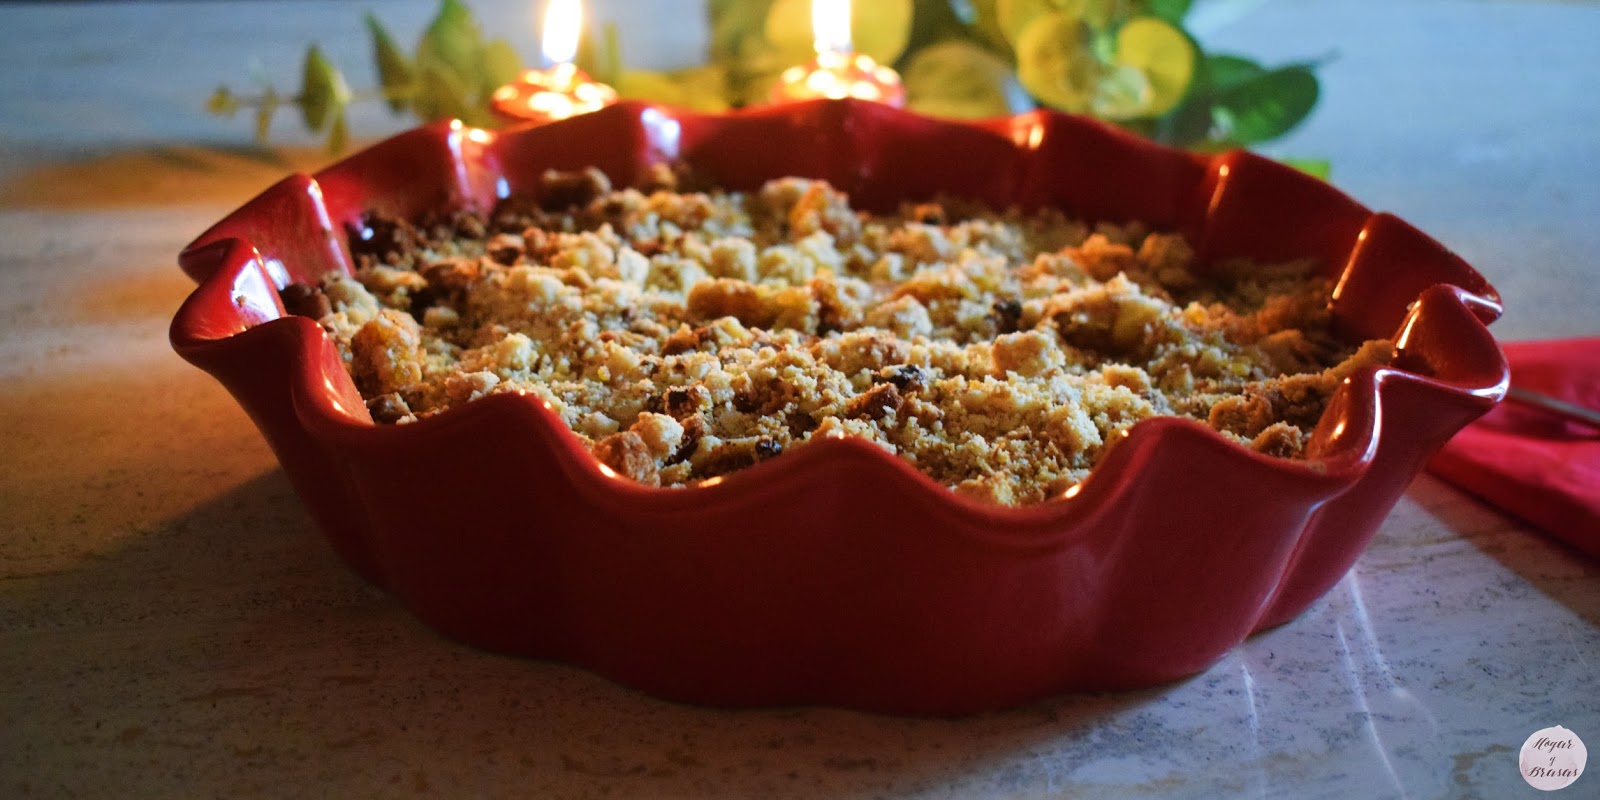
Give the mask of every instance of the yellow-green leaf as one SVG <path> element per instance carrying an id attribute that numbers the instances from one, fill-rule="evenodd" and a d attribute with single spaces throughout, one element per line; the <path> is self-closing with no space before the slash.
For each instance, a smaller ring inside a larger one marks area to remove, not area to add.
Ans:
<path id="1" fill-rule="evenodd" d="M 442 0 L 438 13 L 424 32 L 418 46 L 418 63 L 423 72 L 440 72 L 441 67 L 453 73 L 455 80 L 466 88 L 482 86 L 484 75 L 484 48 L 480 29 L 470 10 L 459 0 Z"/>
<path id="2" fill-rule="evenodd" d="M 982 118 L 1024 111 L 1032 106 L 1006 62 L 982 47 L 965 40 L 949 40 L 919 49 L 911 58 L 902 72 L 909 105 L 917 111 L 930 115 L 961 118 Z"/>
<path id="3" fill-rule="evenodd" d="M 587 25 L 580 30 L 574 63 L 578 68 L 598 81 L 615 87 L 623 71 L 619 27 L 613 22 L 607 22 L 602 25 L 600 36 L 595 36 Z"/>
<path id="4" fill-rule="evenodd" d="M 1145 106 L 1141 109 L 1130 109 L 1128 116 L 1159 116 L 1175 108 L 1186 96 L 1192 84 L 1196 68 L 1198 53 L 1192 41 L 1178 28 L 1155 17 L 1146 16 L 1132 19 L 1117 31 L 1115 58 L 1117 65 L 1139 70 L 1148 82 L 1149 92 Z"/>
<path id="5" fill-rule="evenodd" d="M 883 64 L 891 64 L 903 53 L 911 35 L 913 8 L 912 0 L 870 0 L 851 3 L 851 33 L 853 50 L 866 54 Z M 772 49 L 789 64 L 803 63 L 813 56 L 814 31 L 811 22 L 811 0 L 775 0 L 768 13 L 764 30 Z"/>
<path id="6" fill-rule="evenodd" d="M 373 57 L 377 67 L 380 84 L 386 101 L 392 111 L 401 113 L 406 107 L 405 96 L 414 89 L 416 70 L 410 59 L 401 51 L 391 36 L 373 13 L 367 12 L 365 22 L 371 36 L 373 48 Z"/>
<path id="7" fill-rule="evenodd" d="M 1130 4 L 1125 0 L 1084 0 L 1080 3 L 1082 19 L 1092 28 L 1098 31 L 1104 31 L 1109 29 L 1117 22 L 1127 17 L 1131 13 Z"/>
<path id="8" fill-rule="evenodd" d="M 333 155 L 338 155 L 344 151 L 348 144 L 348 128 L 345 110 L 341 108 L 333 119 L 327 143 L 328 152 Z"/>
<path id="9" fill-rule="evenodd" d="M 206 105 L 206 110 L 210 113 L 223 116 L 232 116 L 240 107 L 238 100 L 227 86 L 219 86 L 208 99 Z"/>
<path id="10" fill-rule="evenodd" d="M 618 76 L 614 90 L 624 98 L 631 99 L 640 99 L 647 102 L 660 102 L 666 106 L 683 106 L 684 88 L 664 72 L 653 72 L 643 69 L 631 69 Z"/>
<path id="11" fill-rule="evenodd" d="M 498 87 L 516 80 L 523 71 L 523 65 L 519 55 L 506 39 L 495 39 L 488 42 L 484 49 L 483 62 L 483 82 L 480 87 L 479 97 L 488 97 Z"/>
<path id="12" fill-rule="evenodd" d="M 964 4 L 958 1 L 954 4 L 959 16 L 987 43 L 1003 49 L 1010 49 L 1011 43 L 1000 23 L 998 7 L 1000 0 L 970 0 Z"/>
<path id="13" fill-rule="evenodd" d="M 337 111 L 350 101 L 351 93 L 341 73 L 323 55 L 317 45 L 313 44 L 307 51 L 303 72 L 302 86 L 297 100 L 307 127 L 314 132 L 321 132 L 328 119 L 330 111 Z"/>
<path id="14" fill-rule="evenodd" d="M 420 73 L 419 88 L 415 103 L 415 110 L 419 117 L 429 121 L 448 118 L 465 119 L 474 116 L 467 86 L 447 67 L 424 62 Z"/>
<path id="15" fill-rule="evenodd" d="M 255 136 L 258 143 L 265 143 L 268 138 L 271 122 L 281 102 L 277 92 L 269 86 L 261 97 L 256 110 L 256 121 Z"/>
<path id="16" fill-rule="evenodd" d="M 1115 65 L 1103 71 L 1096 85 L 1089 109 L 1097 117 L 1110 120 L 1126 120 L 1146 116 L 1151 103 L 1152 89 L 1146 74 L 1137 69 L 1123 65 Z"/>
<path id="17" fill-rule="evenodd" d="M 763 69 L 745 74 L 742 84 L 742 90 L 738 96 L 746 104 L 767 102 L 775 89 L 781 82 L 782 69 Z"/>
<path id="18" fill-rule="evenodd" d="M 608 84 L 617 79 L 622 73 L 624 68 L 619 28 L 616 23 L 607 21 L 603 27 L 603 40 L 605 44 L 605 56 L 600 70 L 597 74 L 600 81 Z"/>
<path id="19" fill-rule="evenodd" d="M 708 0 L 708 13 L 711 31 L 710 52 L 714 59 L 738 59 L 749 55 L 752 51 L 764 48 L 763 29 L 773 0 Z"/>
<path id="20" fill-rule="evenodd" d="M 1073 19 L 1081 19 L 1086 0 L 994 0 L 995 26 L 1002 37 L 1015 48 L 1023 31 L 1034 21 L 1046 15 L 1057 14 Z"/>
<path id="21" fill-rule="evenodd" d="M 1087 39 L 1089 32 L 1086 26 L 1076 18 L 1053 12 L 1034 18 L 1022 31 L 1017 40 L 1018 78 L 1024 88 L 1043 104 L 1064 111 L 1079 113 L 1087 110 L 1101 76 L 1102 68 L 1089 49 Z"/>
<path id="22" fill-rule="evenodd" d="M 1331 162 L 1325 159 L 1282 158 L 1281 162 L 1326 182 L 1331 179 Z"/>
<path id="23" fill-rule="evenodd" d="M 663 72 L 639 70 L 629 70 L 619 76 L 614 86 L 620 96 L 627 99 L 634 99 L 670 105 L 683 105 L 684 89 Z"/>
<path id="24" fill-rule="evenodd" d="M 728 110 L 726 69 L 714 64 L 707 64 L 674 71 L 668 74 L 684 91 L 683 106 L 697 111 L 716 112 Z"/>
<path id="25" fill-rule="evenodd" d="M 722 66 L 725 72 L 724 99 L 734 105 L 765 101 L 765 81 L 761 76 L 768 72 L 775 72 L 796 62 L 779 64 L 777 56 L 765 39 L 764 28 L 772 0 L 707 0 L 710 39 L 708 50 L 713 62 Z"/>
<path id="26" fill-rule="evenodd" d="M 629 70 L 622 73 L 614 87 L 622 97 L 642 100 L 694 110 L 713 112 L 726 110 L 728 106 L 723 96 L 722 71 L 718 67 L 707 65 L 669 73 L 639 70 Z"/>

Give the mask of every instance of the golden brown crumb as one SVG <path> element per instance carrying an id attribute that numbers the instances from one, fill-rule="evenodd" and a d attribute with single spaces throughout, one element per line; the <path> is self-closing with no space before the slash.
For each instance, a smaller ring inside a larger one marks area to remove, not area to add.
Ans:
<path id="1" fill-rule="evenodd" d="M 1264 429 L 1251 440 L 1251 448 L 1264 454 L 1287 458 L 1294 457 L 1304 450 L 1306 435 L 1302 429 L 1285 422 L 1276 422 Z"/>
<path id="2" fill-rule="evenodd" d="M 657 469 L 657 458 L 639 434 L 630 430 L 614 434 L 596 442 L 593 449 L 597 459 L 620 475 L 647 485 L 659 485 L 659 475 Z"/>
<path id="3" fill-rule="evenodd" d="M 349 347 L 352 354 L 351 370 L 358 389 L 367 397 L 397 392 L 421 380 L 423 376 L 420 353 L 421 341 L 417 324 L 412 318 L 400 312 L 386 308 L 357 330 L 351 340 Z"/>

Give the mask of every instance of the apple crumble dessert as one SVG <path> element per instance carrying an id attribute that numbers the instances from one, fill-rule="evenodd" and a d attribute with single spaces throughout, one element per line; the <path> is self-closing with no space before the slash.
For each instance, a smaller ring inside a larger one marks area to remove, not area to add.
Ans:
<path id="1" fill-rule="evenodd" d="M 956 491 L 1015 506 L 1055 497 L 1084 477 L 1123 430 L 1152 415 L 1186 415 L 1261 453 L 1298 458 L 1331 393 L 1352 370 L 1392 358 L 1387 340 L 1349 347 L 1329 331 L 1329 285 L 1308 263 L 1199 265 L 1184 238 L 1135 224 L 1090 226 L 1055 213 L 999 213 L 961 201 L 907 205 L 893 215 L 871 215 L 852 209 L 847 196 L 821 180 L 774 179 L 753 193 L 680 190 L 671 173 L 658 171 L 649 187 L 615 189 L 599 171 L 548 174 L 539 198 L 506 202 L 488 215 L 464 212 L 420 222 L 369 215 L 350 235 L 356 272 L 283 289 L 286 309 L 317 319 L 337 343 L 376 423 L 407 423 L 494 392 L 523 392 L 545 402 L 612 471 L 647 485 L 680 486 L 719 476 L 829 436 L 861 436 Z"/>

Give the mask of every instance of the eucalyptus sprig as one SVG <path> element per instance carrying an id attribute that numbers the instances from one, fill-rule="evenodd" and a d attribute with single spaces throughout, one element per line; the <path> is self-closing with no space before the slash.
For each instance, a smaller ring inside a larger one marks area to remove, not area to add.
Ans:
<path id="1" fill-rule="evenodd" d="M 1282 136 L 1309 115 L 1318 98 L 1317 63 L 1307 62 L 1268 67 L 1242 55 L 1208 52 L 1185 26 L 1192 0 L 875 0 L 852 3 L 854 48 L 900 70 L 913 110 L 946 117 L 976 118 L 1021 112 L 1037 105 L 1099 117 L 1162 142 L 1204 151 L 1254 145 Z M 443 0 L 438 14 L 422 35 L 414 55 L 407 55 L 371 13 L 366 18 L 381 88 L 355 93 L 314 43 L 307 51 L 299 93 L 287 95 L 270 86 L 252 96 L 240 96 L 224 86 L 213 95 L 207 108 L 222 115 L 253 108 L 259 136 L 265 138 L 275 111 L 294 104 L 310 131 L 327 132 L 330 149 L 342 149 L 348 136 L 345 107 L 363 99 L 383 99 L 395 111 L 427 120 L 453 116 L 477 125 L 493 125 L 487 103 L 494 88 L 517 77 L 522 63 L 504 39 L 487 40 L 462 0 Z M 709 45 L 705 64 L 664 73 L 626 67 L 618 29 L 607 25 L 601 38 L 584 38 L 578 64 L 624 96 L 701 110 L 719 110 L 763 103 L 781 71 L 811 58 L 810 0 L 708 0 Z"/>
<path id="2" fill-rule="evenodd" d="M 365 20 L 380 86 L 373 90 L 352 91 L 340 70 L 325 56 L 317 42 L 307 48 L 299 89 L 290 95 L 269 84 L 254 94 L 239 94 L 226 85 L 218 87 L 206 104 L 207 111 L 229 117 L 247 108 L 255 112 L 257 140 L 266 141 L 275 114 L 284 107 L 297 106 L 308 131 L 326 134 L 329 151 L 339 153 L 348 143 L 347 107 L 353 102 L 383 100 L 395 114 L 413 114 L 422 121 L 451 117 L 479 126 L 495 124 L 487 106 L 493 89 L 516 78 L 523 66 L 515 50 L 505 39 L 486 39 L 470 9 L 460 0 L 442 0 L 438 13 L 423 32 L 412 55 L 405 52 L 374 14 L 368 12 Z"/>

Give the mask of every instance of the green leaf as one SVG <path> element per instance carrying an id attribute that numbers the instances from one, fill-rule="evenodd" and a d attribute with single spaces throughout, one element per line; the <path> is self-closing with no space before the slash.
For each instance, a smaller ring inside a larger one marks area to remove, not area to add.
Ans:
<path id="1" fill-rule="evenodd" d="M 601 75 L 601 60 L 604 55 L 591 32 L 590 27 L 586 25 L 580 30 L 573 62 L 580 70 L 597 77 Z"/>
<path id="2" fill-rule="evenodd" d="M 662 72 L 639 70 L 631 70 L 622 74 L 613 86 L 621 97 L 675 106 L 683 105 L 685 93 L 682 87 L 668 75 Z"/>
<path id="3" fill-rule="evenodd" d="M 963 38 L 968 38 L 992 50 L 1005 59 L 1012 59 L 1012 45 L 1002 27 L 998 8 L 1000 0 L 948 0 L 953 13 L 966 29 L 963 33 Z"/>
<path id="4" fill-rule="evenodd" d="M 776 64 L 777 58 L 764 38 L 763 31 L 772 0 L 709 0 L 707 8 L 710 27 L 709 53 L 713 62 L 723 68 L 725 75 L 725 100 L 736 107 L 764 97 L 761 93 L 768 82 L 761 75 L 789 66 Z"/>
<path id="5" fill-rule="evenodd" d="M 1226 54 L 1209 54 L 1205 57 L 1203 68 L 1207 84 L 1213 91 L 1225 91 L 1261 77 L 1268 71 L 1257 62 L 1241 56 Z"/>
<path id="6" fill-rule="evenodd" d="M 457 75 L 442 64 L 423 62 L 416 99 L 414 105 L 417 114 L 421 119 L 429 121 L 448 118 L 465 119 L 475 116 L 472 103 L 469 98 L 469 88 Z"/>
<path id="7" fill-rule="evenodd" d="M 341 73 L 323 56 L 318 45 L 314 44 L 307 51 L 303 72 L 302 87 L 296 100 L 300 107 L 306 126 L 314 132 L 321 132 L 328 119 L 330 111 L 338 111 L 350 101 L 351 93 Z"/>
<path id="8" fill-rule="evenodd" d="M 1202 58 L 1195 79 L 1195 85 L 1189 96 L 1175 109 L 1156 120 L 1151 137 L 1165 144 L 1189 148 L 1206 142 L 1209 150 L 1228 146 L 1226 142 L 1209 141 L 1214 123 L 1213 108 L 1218 93 L 1246 83 L 1266 74 L 1267 70 L 1255 61 L 1240 56 L 1227 54 L 1208 54 Z"/>
<path id="9" fill-rule="evenodd" d="M 709 0 L 708 13 L 711 30 L 709 49 L 714 60 L 733 59 L 742 59 L 753 51 L 764 47 L 763 30 L 773 0 Z"/>
<path id="10" fill-rule="evenodd" d="M 970 21 L 964 21 L 959 14 L 964 13 L 953 6 L 964 6 L 966 14 L 974 13 L 965 0 L 916 0 L 913 4 L 911 29 L 909 43 L 901 55 L 902 62 L 924 47 L 948 40 L 966 37 Z"/>
<path id="11" fill-rule="evenodd" d="M 222 116 L 231 116 L 239 110 L 240 103 L 227 86 L 219 86 L 207 100 L 205 108 L 211 114 Z"/>
<path id="12" fill-rule="evenodd" d="M 682 88 L 684 95 L 681 105 L 692 110 L 711 112 L 719 112 L 728 110 L 729 106 L 725 98 L 726 71 L 715 64 L 707 64 L 674 71 L 668 74 Z"/>
<path id="13" fill-rule="evenodd" d="M 270 130 L 271 121 L 281 103 L 279 96 L 275 90 L 269 86 L 263 93 L 256 109 L 256 121 L 255 133 L 256 141 L 263 144 L 267 141 Z"/>
<path id="14" fill-rule="evenodd" d="M 1002 37 L 1015 49 L 1023 31 L 1035 20 L 1048 14 L 1058 14 L 1075 20 L 1081 16 L 1081 9 L 1062 11 L 1053 0 L 995 0 L 995 24 Z"/>
<path id="15" fill-rule="evenodd" d="M 1107 33 L 1111 32 L 1116 23 L 1126 18 L 1131 12 L 1126 0 L 1088 0 L 1084 2 L 1080 0 L 1082 19 L 1097 32 Z"/>
<path id="16" fill-rule="evenodd" d="M 1192 5 L 1192 0 L 1147 0 L 1146 9 L 1149 14 L 1155 16 L 1175 25 L 1179 25 Z"/>
<path id="17" fill-rule="evenodd" d="M 983 118 L 1027 111 L 1032 104 L 1007 63 L 979 45 L 963 40 L 949 40 L 923 48 L 912 54 L 902 72 L 909 105 L 918 111 L 930 115 L 961 118 Z"/>
<path id="18" fill-rule="evenodd" d="M 1160 143 L 1181 147 L 1191 147 L 1206 140 L 1212 128 L 1212 96 L 1207 93 L 1193 94 L 1175 109 L 1155 120 L 1148 135 Z"/>
<path id="19" fill-rule="evenodd" d="M 619 29 L 615 22 L 606 22 L 602 27 L 602 32 L 598 39 L 590 33 L 589 28 L 585 27 L 580 33 L 577 52 L 574 62 L 576 66 L 599 82 L 615 86 L 624 72 L 622 59 Z"/>
<path id="20" fill-rule="evenodd" d="M 723 95 L 723 70 L 715 65 L 704 65 L 671 72 L 632 70 L 623 72 L 614 86 L 620 96 L 694 110 L 712 112 L 725 111 L 728 107 Z"/>
<path id="21" fill-rule="evenodd" d="M 1151 81 L 1146 73 L 1137 68 L 1118 64 L 1104 70 L 1095 85 L 1089 108 L 1090 113 L 1099 118 L 1114 121 L 1124 121 L 1152 117 L 1152 102 L 1156 94 Z"/>
<path id="22" fill-rule="evenodd" d="M 442 0 L 438 14 L 425 30 L 418 45 L 418 63 L 423 73 L 447 70 L 452 73 L 455 81 L 464 87 L 480 87 L 485 83 L 484 46 L 480 29 L 469 8 L 459 0 Z"/>
<path id="23" fill-rule="evenodd" d="M 619 29 L 616 23 L 607 21 L 603 27 L 603 40 L 605 44 L 605 57 L 598 75 L 602 76 L 599 81 L 609 84 L 623 73 L 624 67 Z"/>
<path id="24" fill-rule="evenodd" d="M 1154 17 L 1145 16 L 1130 19 L 1117 32 L 1114 59 L 1119 68 L 1130 67 L 1140 72 L 1146 89 L 1132 105 L 1113 105 L 1119 112 L 1103 115 L 1115 119 L 1163 115 L 1177 107 L 1188 95 L 1192 88 L 1199 61 L 1198 48 L 1182 29 Z"/>
<path id="25" fill-rule="evenodd" d="M 1325 159 L 1309 159 L 1285 158 L 1280 162 L 1327 182 L 1331 176 L 1331 162 Z"/>
<path id="26" fill-rule="evenodd" d="M 1291 66 L 1274 70 L 1218 94 L 1212 111 L 1219 141 L 1240 146 L 1261 142 L 1282 136 L 1307 116 L 1318 100 L 1318 82 L 1309 67 Z"/>
<path id="27" fill-rule="evenodd" d="M 1049 13 L 1032 19 L 1016 40 L 1017 76 L 1023 87 L 1040 102 L 1058 110 L 1079 113 L 1087 110 L 1103 72 L 1102 66 L 1087 45 L 1088 29 L 1080 20 L 1061 13 Z"/>
<path id="28" fill-rule="evenodd" d="M 349 137 L 346 113 L 342 107 L 333 119 L 327 143 L 328 152 L 333 155 L 338 155 L 346 149 Z"/>
<path id="29" fill-rule="evenodd" d="M 374 14 L 368 12 L 364 18 L 372 40 L 374 60 L 376 64 L 381 87 L 387 104 L 394 113 L 404 112 L 406 106 L 406 96 L 413 91 L 416 78 L 416 70 L 410 59 L 401 51 L 391 36 Z"/>
<path id="30" fill-rule="evenodd" d="M 511 44 L 506 39 L 495 39 L 488 42 L 484 49 L 483 62 L 484 81 L 480 87 L 479 96 L 485 98 L 491 95 L 495 88 L 516 80 L 523 72 L 523 65 L 519 55 Z"/>

